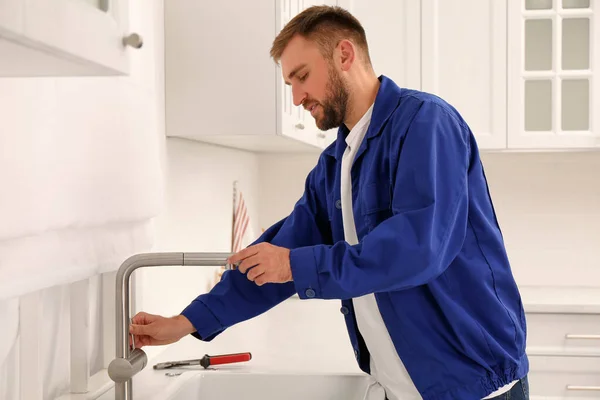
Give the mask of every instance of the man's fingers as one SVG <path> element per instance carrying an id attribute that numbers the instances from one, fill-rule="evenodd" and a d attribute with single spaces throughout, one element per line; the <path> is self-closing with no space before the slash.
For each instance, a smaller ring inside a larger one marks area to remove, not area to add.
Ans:
<path id="1" fill-rule="evenodd" d="M 143 325 L 131 324 L 129 330 L 130 333 L 136 335 L 151 335 L 152 330 L 152 325 Z"/>
<path id="2" fill-rule="evenodd" d="M 155 320 L 157 316 L 155 315 L 144 312 L 138 312 L 132 319 L 133 324 L 147 325 Z"/>
<path id="3" fill-rule="evenodd" d="M 266 273 L 263 273 L 263 274 L 257 277 L 254 282 L 259 286 L 261 286 L 265 284 L 265 283 L 269 283 L 269 280 Z"/>
<path id="4" fill-rule="evenodd" d="M 227 260 L 227 262 L 232 263 L 237 263 L 257 253 L 258 253 L 257 245 L 253 246 L 251 246 L 241 250 L 238 252 L 230 256 Z"/>
<path id="5" fill-rule="evenodd" d="M 251 281 L 256 281 L 254 280 L 265 273 L 265 270 L 263 266 L 259 265 L 250 270 L 247 275 L 247 279 L 249 279 Z"/>
<path id="6" fill-rule="evenodd" d="M 238 267 L 238 269 L 241 273 L 245 273 L 250 269 L 253 267 L 257 266 L 260 262 L 259 261 L 260 257 L 258 253 L 253 255 L 252 255 L 241 261 L 241 262 Z"/>

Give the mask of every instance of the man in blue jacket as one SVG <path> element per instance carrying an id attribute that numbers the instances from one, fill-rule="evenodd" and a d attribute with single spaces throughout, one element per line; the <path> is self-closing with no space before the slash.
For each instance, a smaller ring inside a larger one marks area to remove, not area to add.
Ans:
<path id="1" fill-rule="evenodd" d="M 375 75 L 369 56 L 364 29 L 350 13 L 337 7 L 318 6 L 306 10 L 291 20 L 275 39 L 270 55 L 280 63 L 285 80 L 292 88 L 294 103 L 310 111 L 321 130 L 339 127 L 337 140 L 323 152 L 305 181 L 305 191 L 289 216 L 269 228 L 254 244 L 232 256 L 229 261 L 238 265 L 237 270 L 226 272 L 212 291 L 197 298 L 177 317 L 167 318 L 141 313 L 135 316 L 131 330 L 140 346 L 171 343 L 190 333 L 208 342 L 233 324 L 255 317 L 296 293 L 303 299 L 340 299 L 352 346 L 361 369 L 370 374 L 384 387 L 388 399 L 465 400 L 494 399 L 528 399 L 528 359 L 525 352 L 526 324 L 520 295 L 511 271 L 474 136 L 464 119 L 452 106 L 434 95 L 400 88 L 389 78 Z"/>

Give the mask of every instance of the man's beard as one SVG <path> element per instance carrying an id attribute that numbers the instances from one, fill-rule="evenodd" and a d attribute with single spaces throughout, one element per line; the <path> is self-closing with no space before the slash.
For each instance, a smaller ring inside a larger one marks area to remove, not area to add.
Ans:
<path id="1" fill-rule="evenodd" d="M 338 72 L 334 69 L 330 67 L 330 79 L 327 85 L 327 98 L 321 104 L 323 114 L 320 119 L 315 119 L 316 124 L 319 129 L 323 131 L 339 127 L 344 121 L 346 114 L 348 105 L 349 93 L 348 89 Z"/>

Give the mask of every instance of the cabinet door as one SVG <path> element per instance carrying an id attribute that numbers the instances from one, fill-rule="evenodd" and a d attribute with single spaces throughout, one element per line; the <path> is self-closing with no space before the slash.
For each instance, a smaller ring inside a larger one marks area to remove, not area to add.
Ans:
<path id="1" fill-rule="evenodd" d="M 509 36 L 508 67 L 509 131 L 508 144 L 509 148 L 587 148 L 600 146 L 600 113 L 593 111 L 600 98 L 600 9 L 592 6 L 593 0 L 510 0 L 508 10 Z"/>
<path id="2" fill-rule="evenodd" d="M 280 66 L 277 69 L 277 99 L 279 123 L 281 128 L 281 135 L 300 141 L 316 148 L 323 149 L 329 145 L 335 139 L 337 132 L 337 128 L 324 132 L 317 128 L 315 121 L 311 114 L 302 107 L 294 105 L 292 91 L 290 85 L 285 85 Z M 310 6 L 323 4 L 336 5 L 336 0 L 278 0 L 279 9 L 278 12 L 279 17 L 277 23 L 277 33 L 295 16 Z"/>
<path id="3" fill-rule="evenodd" d="M 501 149 L 506 147 L 506 12 L 507 2 L 514 2 L 518 0 L 422 0 L 422 90 L 439 96 L 454 106 L 467 122 L 474 134 L 481 149 Z"/>
<path id="4" fill-rule="evenodd" d="M 421 0 L 353 0 L 350 10 L 361 23 L 366 32 L 370 57 L 376 74 L 386 76 L 393 80 L 398 86 L 414 89 L 421 89 Z"/>
<path id="5" fill-rule="evenodd" d="M 302 109 L 304 123 L 307 135 L 311 137 L 311 142 L 314 138 L 317 147 L 323 149 L 336 140 L 338 128 L 334 128 L 326 131 L 322 131 L 316 126 L 316 122 L 309 112 Z M 337 0 L 296 0 L 300 3 L 301 11 L 315 5 L 342 5 Z M 340 2 L 343 3 L 343 0 Z"/>
<path id="6" fill-rule="evenodd" d="M 128 0 L 22 0 L 24 4 L 24 36 L 29 40 L 35 41 L 55 50 L 69 54 L 85 63 L 90 63 L 113 73 L 121 73 L 125 74 L 129 73 L 128 52 L 131 47 L 123 45 L 123 38 L 129 35 L 128 28 Z"/>
<path id="7" fill-rule="evenodd" d="M 280 65 L 278 63 L 277 74 L 277 104 L 278 110 L 277 114 L 280 120 L 280 134 L 282 135 L 317 147 L 317 140 L 316 136 L 310 134 L 310 125 L 307 130 L 307 123 L 311 117 L 310 114 L 306 113 L 302 106 L 295 106 L 293 102 L 293 96 L 291 86 L 285 84 Z M 303 9 L 301 6 L 302 0 L 278 0 L 279 5 L 277 27 L 276 33 L 278 34 L 289 21 Z"/>

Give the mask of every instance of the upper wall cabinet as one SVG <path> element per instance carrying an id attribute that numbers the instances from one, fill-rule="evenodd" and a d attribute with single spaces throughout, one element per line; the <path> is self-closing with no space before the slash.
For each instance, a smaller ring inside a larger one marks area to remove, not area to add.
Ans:
<path id="1" fill-rule="evenodd" d="M 392 77 L 401 86 L 420 89 L 438 95 L 457 108 L 474 132 L 480 148 L 490 150 L 600 148 L 600 112 L 596 111 L 600 102 L 600 5 L 593 0 L 373 0 L 377 5 L 373 8 L 367 0 L 353 0 L 352 10 L 365 25 L 376 72 Z M 393 17 L 399 22 L 383 23 Z"/>
<path id="2" fill-rule="evenodd" d="M 421 14 L 422 51 L 421 90 L 438 95 L 457 108 L 469 125 L 476 136 L 480 148 L 501 149 L 506 147 L 507 140 L 506 133 L 506 54 L 507 46 L 506 23 L 506 3 L 518 0 L 422 0 Z"/>
<path id="3" fill-rule="evenodd" d="M 313 117 L 301 107 L 293 104 L 291 88 L 284 84 L 281 69 L 270 57 L 269 50 L 276 35 L 289 20 L 306 8 L 314 4 L 344 4 L 335 0 L 318 1 L 312 0 L 234 1 L 179 0 L 165 2 L 166 102 L 166 136 L 185 138 L 259 152 L 278 151 L 320 151 L 335 139 L 336 130 L 324 132 L 317 129 Z"/>
<path id="4" fill-rule="evenodd" d="M 508 0 L 509 47 L 508 52 L 508 148 L 583 148 L 600 147 L 600 112 L 598 108 L 600 101 L 600 8 L 597 0 L 528 0 L 516 1 Z"/>
<path id="5" fill-rule="evenodd" d="M 0 77 L 69 76 L 90 76 L 125 75 L 129 73 L 129 53 L 142 45 L 142 33 L 128 32 L 128 0 L 0 0 Z"/>

